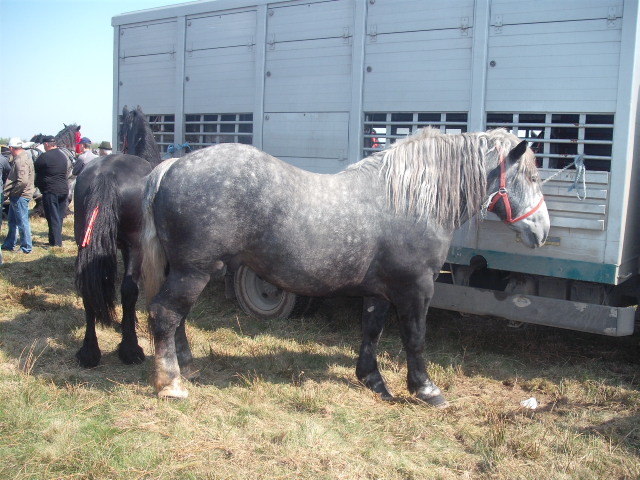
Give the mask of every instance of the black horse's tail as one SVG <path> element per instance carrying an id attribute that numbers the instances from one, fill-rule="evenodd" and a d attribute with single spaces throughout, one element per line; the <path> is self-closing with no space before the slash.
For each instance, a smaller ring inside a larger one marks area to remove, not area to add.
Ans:
<path id="1" fill-rule="evenodd" d="M 115 307 L 116 293 L 115 284 L 117 273 L 117 236 L 121 199 L 115 175 L 111 174 L 100 174 L 87 192 L 85 200 L 86 215 L 83 239 L 78 248 L 75 283 L 78 292 L 87 306 L 93 310 L 98 320 L 105 325 L 109 325 L 115 320 Z"/>
<path id="2" fill-rule="evenodd" d="M 145 295 L 148 306 L 151 302 L 152 298 L 158 293 L 166 277 L 167 268 L 167 260 L 166 255 L 158 237 L 154 218 L 153 205 L 155 197 L 164 176 L 167 171 L 179 158 L 175 158 L 166 160 L 154 169 L 147 178 L 143 198 L 143 227 L 141 239 L 142 249 L 144 253 L 142 268 L 142 274 L 144 282 Z"/>

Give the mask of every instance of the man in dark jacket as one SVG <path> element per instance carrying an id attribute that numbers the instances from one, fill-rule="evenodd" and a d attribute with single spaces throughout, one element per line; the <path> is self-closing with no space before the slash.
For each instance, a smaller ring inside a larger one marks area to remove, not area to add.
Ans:
<path id="1" fill-rule="evenodd" d="M 42 203 L 49 230 L 48 235 L 49 245 L 62 247 L 62 231 L 63 221 L 67 208 L 68 187 L 67 180 L 68 164 L 66 155 L 58 149 L 54 136 L 45 136 L 42 141 L 46 152 L 41 154 L 35 162 L 35 185 L 42 194 Z"/>

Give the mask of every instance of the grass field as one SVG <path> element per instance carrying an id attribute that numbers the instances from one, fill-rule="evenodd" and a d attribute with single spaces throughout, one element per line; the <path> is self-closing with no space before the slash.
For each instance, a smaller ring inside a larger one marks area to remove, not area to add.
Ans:
<path id="1" fill-rule="evenodd" d="M 187 327 L 200 377 L 185 401 L 158 401 L 150 385 L 151 359 L 138 366 L 122 366 L 115 353 L 120 334 L 112 329 L 98 329 L 103 356 L 99 367 L 87 371 L 77 366 L 74 356 L 85 332 L 82 304 L 73 287 L 75 249 L 72 239 L 72 218 L 66 219 L 64 247 L 45 250 L 46 221 L 33 218 L 34 251 L 30 254 L 4 253 L 0 274 L 0 479 L 574 479 L 640 479 L 640 363 L 638 336 L 616 339 L 540 327 L 511 330 L 500 319 L 469 317 L 435 309 L 430 313 L 427 345 L 430 373 L 452 405 L 443 411 L 426 407 L 408 397 L 405 385 L 406 367 L 395 318 L 390 317 L 379 353 L 381 368 L 399 401 L 384 403 L 356 382 L 354 371 L 359 339 L 359 302 L 355 299 L 327 299 L 311 318 L 259 322 L 245 315 L 233 300 L 224 299 L 223 284 L 212 281 L 193 310 Z M 142 301 L 139 306 L 141 342 L 148 356 L 152 355 Z M 524 410 L 519 403 L 532 396 L 540 403 L 537 410 Z"/>

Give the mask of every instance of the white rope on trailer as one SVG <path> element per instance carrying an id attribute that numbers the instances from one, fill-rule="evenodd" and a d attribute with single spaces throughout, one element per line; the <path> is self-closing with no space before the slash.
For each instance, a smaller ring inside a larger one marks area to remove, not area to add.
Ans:
<path id="1" fill-rule="evenodd" d="M 586 199 L 586 169 L 584 165 L 584 154 L 580 154 L 575 157 L 574 161 L 570 163 L 547 178 L 540 183 L 543 185 L 552 179 L 572 166 L 575 166 L 576 170 L 576 175 L 573 184 L 568 189 L 568 191 L 575 189 L 577 198 L 582 201 Z M 581 181 L 581 185 L 577 184 Z M 580 193 L 580 189 L 582 190 L 582 194 Z"/>

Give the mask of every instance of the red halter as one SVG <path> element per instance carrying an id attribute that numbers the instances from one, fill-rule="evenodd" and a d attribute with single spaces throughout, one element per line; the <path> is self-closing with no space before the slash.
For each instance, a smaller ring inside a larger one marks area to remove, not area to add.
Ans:
<path id="1" fill-rule="evenodd" d="M 538 204 L 531 210 L 516 218 L 512 218 L 512 212 L 507 189 L 506 186 L 506 175 L 505 158 L 501 151 L 501 156 L 500 165 L 501 169 L 500 180 L 500 186 L 499 190 L 489 197 L 493 199 L 492 200 L 487 209 L 487 211 L 492 211 L 499 200 L 503 200 L 506 213 L 506 219 L 502 221 L 506 223 L 512 224 L 530 216 L 540 208 L 544 202 L 544 196 L 542 196 Z"/>

